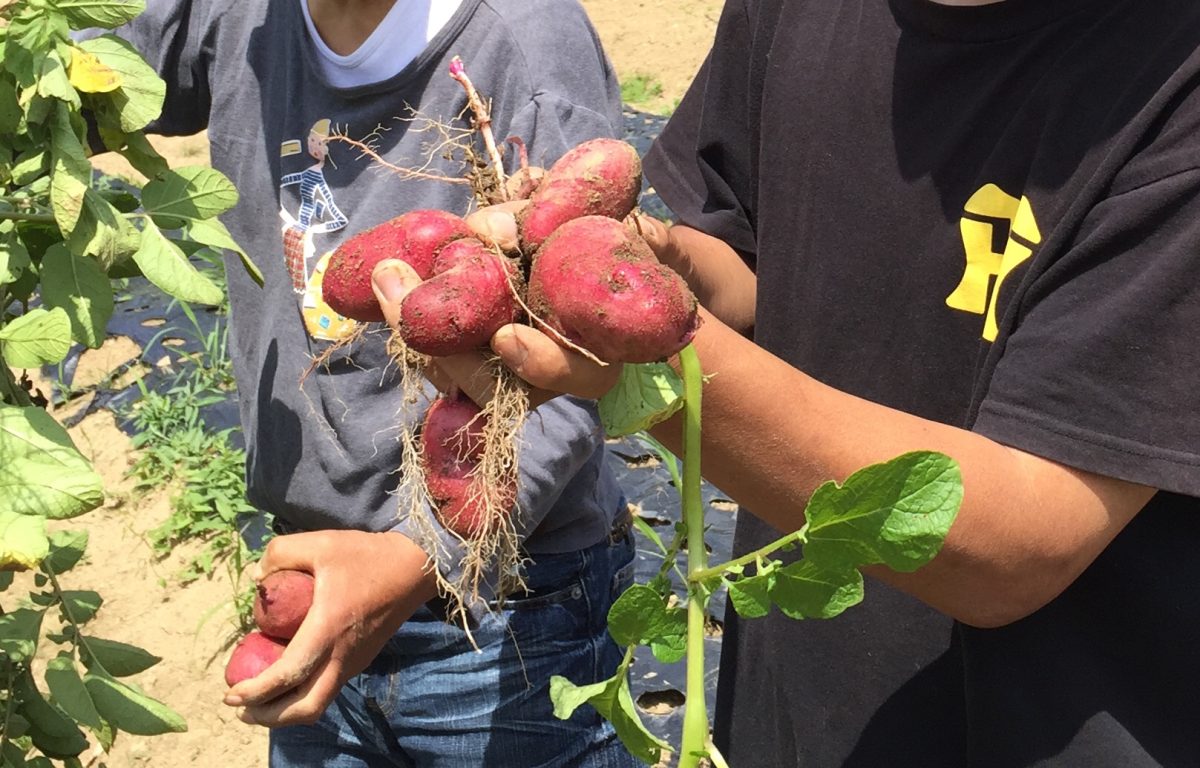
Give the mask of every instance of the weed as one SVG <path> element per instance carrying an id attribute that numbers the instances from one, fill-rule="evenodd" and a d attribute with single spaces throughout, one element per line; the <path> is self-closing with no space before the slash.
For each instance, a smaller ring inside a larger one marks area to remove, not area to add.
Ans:
<path id="1" fill-rule="evenodd" d="M 620 87 L 622 100 L 627 103 L 637 105 L 643 105 L 661 98 L 663 94 L 663 87 L 661 83 L 655 76 L 643 73 L 635 73 L 629 77 L 621 81 Z"/>

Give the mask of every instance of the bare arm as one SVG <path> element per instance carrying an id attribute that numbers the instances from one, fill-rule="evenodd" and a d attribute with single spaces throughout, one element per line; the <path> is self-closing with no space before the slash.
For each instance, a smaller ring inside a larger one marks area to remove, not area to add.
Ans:
<path id="1" fill-rule="evenodd" d="M 1074 469 L 992 441 L 981 435 L 879 405 L 823 385 L 750 341 L 703 309 L 703 324 L 693 341 L 708 379 L 703 400 L 703 470 L 705 477 L 753 514 L 785 532 L 804 525 L 803 509 L 815 487 L 829 479 L 841 480 L 864 466 L 913 450 L 937 450 L 954 458 L 962 468 L 965 490 L 963 506 L 940 555 L 915 574 L 900 574 L 879 567 L 876 575 L 962 622 L 979 626 L 1000 626 L 1032 613 L 1068 587 L 1151 498 L 1153 489 Z M 611 387 L 620 371 L 617 366 L 599 367 L 528 326 L 509 325 L 493 336 L 492 347 L 508 366 L 547 397 L 561 391 L 596 398 Z M 479 357 L 464 355 L 438 360 L 434 380 L 460 386 L 478 401 L 487 400 L 489 380 L 478 376 Z M 375 270 L 376 290 L 388 318 L 394 317 L 403 294 L 419 281 L 405 265 L 386 261 Z M 653 428 L 654 435 L 675 452 L 683 450 L 678 417 Z"/>

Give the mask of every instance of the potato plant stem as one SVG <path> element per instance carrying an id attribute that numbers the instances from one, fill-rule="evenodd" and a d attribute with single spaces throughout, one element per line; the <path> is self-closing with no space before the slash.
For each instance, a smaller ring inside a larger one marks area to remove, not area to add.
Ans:
<path id="1" fill-rule="evenodd" d="M 690 344 L 679 355 L 683 376 L 685 393 L 683 471 L 681 498 L 687 535 L 688 563 L 688 613 L 685 709 L 679 768 L 696 768 L 700 766 L 709 740 L 709 730 L 705 696 L 705 641 L 707 592 L 702 584 L 694 581 L 691 576 L 707 569 L 707 554 L 704 539 L 704 512 L 701 499 L 700 439 L 702 374 L 699 358 Z"/>
<path id="2" fill-rule="evenodd" d="M 0 211 L 0 220 L 24 221 L 46 223 L 55 223 L 55 219 L 52 214 L 36 213 L 31 213 L 16 211 Z"/>
<path id="3" fill-rule="evenodd" d="M 702 583 L 722 575 L 732 570 L 756 563 L 761 559 L 779 550 L 795 543 L 804 543 L 806 540 L 807 524 L 798 530 L 786 535 L 763 547 L 738 558 L 720 564 L 716 566 L 689 574 L 689 581 L 696 583 Z"/>

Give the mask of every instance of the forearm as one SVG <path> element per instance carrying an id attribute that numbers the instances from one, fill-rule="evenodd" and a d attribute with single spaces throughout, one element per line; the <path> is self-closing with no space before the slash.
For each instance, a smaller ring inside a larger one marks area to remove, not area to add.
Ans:
<path id="1" fill-rule="evenodd" d="M 709 316 L 694 342 L 708 378 L 703 399 L 703 465 L 705 477 L 756 516 L 786 532 L 803 525 L 803 509 L 812 491 L 825 480 L 842 480 L 863 466 L 915 450 L 937 450 L 954 458 L 961 466 L 965 491 L 962 509 L 940 555 L 916 574 L 900 574 L 880 569 L 876 575 L 970 625 L 998 625 L 1014 620 L 1044 605 L 1077 577 L 1150 497 L 1152 490 L 1070 469 L 997 443 L 972 432 L 920 418 L 837 391 L 796 370 Z M 674 450 L 680 450 L 680 428 L 676 419 L 656 427 L 653 434 Z"/>

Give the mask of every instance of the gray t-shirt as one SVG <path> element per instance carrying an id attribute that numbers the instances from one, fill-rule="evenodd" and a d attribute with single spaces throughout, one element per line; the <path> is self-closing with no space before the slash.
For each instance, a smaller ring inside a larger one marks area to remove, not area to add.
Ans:
<path id="1" fill-rule="evenodd" d="M 265 275 L 265 289 L 254 284 L 236 262 L 229 263 L 233 356 L 248 454 L 249 500 L 296 529 L 407 530 L 394 495 L 401 458 L 400 431 L 421 418 L 427 403 L 403 403 L 384 345 L 388 328 L 371 324 L 362 338 L 307 374 L 312 361 L 349 329 L 320 302 L 319 280 L 326 256 L 344 239 L 412 208 L 437 208 L 465 214 L 471 201 L 464 185 L 391 174 L 346 143 L 322 140 L 337 131 L 370 144 L 391 164 L 459 177 L 462 167 L 429 150 L 440 137 L 422 119 L 464 127 L 465 92 L 447 73 L 452 56 L 461 56 L 478 90 L 492 102 L 493 127 L 498 140 L 518 135 L 529 148 L 531 162 L 547 165 L 571 146 L 592 137 L 620 135 L 621 109 L 618 83 L 582 8 L 571 0 L 466 0 L 424 52 L 395 77 L 373 85 L 342 90 L 328 85 L 313 62 L 316 55 L 297 2 L 210 0 L 150 2 L 146 13 L 122 31 L 168 81 L 168 97 L 157 132 L 184 135 L 208 128 L 213 165 L 234 180 L 241 201 L 223 220 Z M 520 436 L 520 497 L 526 550 L 532 554 L 572 551 L 605 537 L 621 504 L 621 492 L 604 462 L 603 437 L 593 403 L 560 397 L 534 410 Z M 515 151 L 505 158 L 515 167 Z"/>

